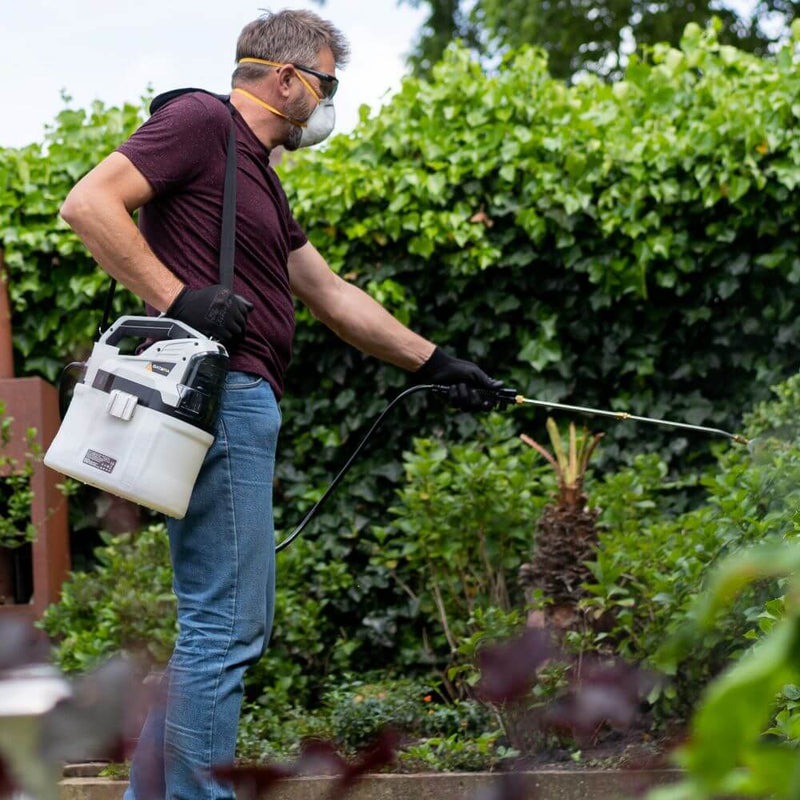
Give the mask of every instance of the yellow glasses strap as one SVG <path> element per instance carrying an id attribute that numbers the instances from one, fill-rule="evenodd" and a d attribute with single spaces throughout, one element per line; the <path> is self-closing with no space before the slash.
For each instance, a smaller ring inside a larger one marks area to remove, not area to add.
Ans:
<path id="1" fill-rule="evenodd" d="M 279 68 L 285 65 L 285 64 L 257 58 L 253 57 L 246 57 L 239 60 L 238 63 L 256 63 Z M 323 98 L 303 76 L 300 71 L 295 68 L 297 76 L 312 95 L 320 102 Z"/>
<path id="2" fill-rule="evenodd" d="M 247 97 L 254 102 L 275 114 L 286 119 L 294 125 L 304 128 L 307 127 L 307 123 L 296 120 L 277 109 L 246 90 L 237 87 L 232 90 Z"/>

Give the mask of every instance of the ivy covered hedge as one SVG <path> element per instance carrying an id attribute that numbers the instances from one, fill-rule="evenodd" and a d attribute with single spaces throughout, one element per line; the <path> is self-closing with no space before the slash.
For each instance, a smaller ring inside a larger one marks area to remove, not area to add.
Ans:
<path id="1" fill-rule="evenodd" d="M 713 32 L 689 26 L 680 50 L 657 46 L 645 61 L 634 59 L 624 80 L 608 85 L 592 79 L 571 87 L 549 77 L 542 54 L 532 49 L 509 55 L 495 71 L 485 71 L 463 51 L 453 49 L 428 82 L 409 78 L 387 107 L 320 151 L 299 153 L 282 172 L 294 211 L 335 270 L 363 287 L 430 339 L 482 364 L 529 395 L 735 428 L 742 409 L 767 396 L 767 387 L 797 370 L 800 321 L 796 312 L 800 277 L 800 133 L 800 80 L 793 45 L 772 59 L 757 58 L 716 43 Z M 278 566 L 308 624 L 299 640 L 284 643 L 295 667 L 279 679 L 303 685 L 332 662 L 344 670 L 369 646 L 370 663 L 429 663 L 436 657 L 408 630 L 420 612 L 375 553 L 374 527 L 389 522 L 388 506 L 403 474 L 400 455 L 413 433 L 463 440 L 477 431 L 477 421 L 416 397 L 400 410 L 316 524 L 313 543 L 294 545 Z M 0 151 L 0 232 L 9 268 L 18 373 L 55 376 L 59 365 L 88 348 L 107 284 L 74 235 L 56 218 L 57 207 L 74 181 L 117 144 L 142 118 L 139 106 L 109 109 L 97 104 L 90 112 L 64 111 L 42 147 Z M 276 485 L 278 526 L 288 529 L 316 497 L 348 447 L 407 376 L 351 350 L 300 309 L 294 364 L 289 371 Z M 674 452 L 683 467 L 706 457 L 702 442 L 623 424 L 607 438 L 606 460 L 627 459 L 644 449 Z M 120 294 L 117 310 L 135 308 L 133 299 Z"/>
<path id="2" fill-rule="evenodd" d="M 99 270 L 73 232 L 58 216 L 59 207 L 74 184 L 123 140 L 144 119 L 143 106 L 127 104 L 122 108 L 108 108 L 96 101 L 90 110 L 66 108 L 46 131 L 44 144 L 35 143 L 20 149 L 0 148 L 0 247 L 4 249 L 12 311 L 13 338 L 17 377 L 39 373 L 53 382 L 65 362 L 86 355 L 98 328 L 104 292 L 108 285 L 108 277 Z M 135 309 L 139 304 L 124 290 L 117 302 L 118 311 Z"/>

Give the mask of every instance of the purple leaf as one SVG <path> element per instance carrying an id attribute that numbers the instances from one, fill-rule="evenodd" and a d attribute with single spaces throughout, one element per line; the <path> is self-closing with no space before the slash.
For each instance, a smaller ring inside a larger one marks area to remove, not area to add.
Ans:
<path id="1" fill-rule="evenodd" d="M 595 733 L 605 723 L 616 729 L 627 729 L 634 722 L 641 699 L 654 685 L 653 678 L 646 673 L 622 662 L 607 664 L 596 664 L 585 667 L 567 695 L 552 705 L 546 713 L 546 721 L 553 726 L 569 730 L 578 738 L 586 738 Z"/>
<path id="2" fill-rule="evenodd" d="M 302 744 L 300 755 L 297 760 L 294 768 L 297 775 L 343 775 L 347 768 L 347 764 L 344 759 L 340 756 L 332 742 L 321 740 L 308 740 Z"/>
<path id="3" fill-rule="evenodd" d="M 327 775 L 338 776 L 330 792 L 330 798 L 341 798 L 361 776 L 394 762 L 398 738 L 394 732 L 388 730 L 383 732 L 373 746 L 363 751 L 351 764 L 345 761 L 330 741 L 314 740 L 305 742 L 296 761 L 291 764 L 266 764 L 254 766 L 216 766 L 210 774 L 219 781 L 232 782 L 240 798 L 257 798 L 268 794 L 278 782 L 287 778 L 302 775 Z"/>
<path id="4" fill-rule="evenodd" d="M 545 662 L 556 654 L 552 645 L 549 633 L 543 630 L 526 629 L 521 635 L 502 643 L 484 648 L 478 654 L 478 666 L 481 672 L 481 678 L 476 687 L 478 697 L 483 701 L 502 703 L 518 699 L 527 694 L 535 680 L 537 671 Z"/>
<path id="5" fill-rule="evenodd" d="M 524 778 L 520 773 L 511 771 L 498 774 L 489 785 L 479 790 L 475 796 L 475 800 L 530 800 L 534 795 L 526 786 Z"/>
<path id="6" fill-rule="evenodd" d="M 0 620 L 0 672 L 34 664 L 48 663 L 50 655 L 50 646 L 44 633 L 34 628 L 27 619 L 11 616 L 3 616 Z"/>
<path id="7" fill-rule="evenodd" d="M 42 718 L 42 756 L 52 762 L 118 758 L 122 760 L 128 753 L 128 743 L 138 735 L 137 718 L 148 701 L 148 694 L 137 677 L 134 665 L 128 660 L 119 657 L 107 661 L 92 673 L 75 682 L 72 696 L 59 703 Z"/>
<path id="8" fill-rule="evenodd" d="M 223 782 L 232 783 L 240 800 L 247 798 L 258 798 L 266 795 L 273 789 L 278 782 L 295 775 L 293 767 L 289 765 L 271 764 L 252 766 L 217 766 L 212 768 L 211 773 L 214 778 Z"/>
<path id="9" fill-rule="evenodd" d="M 4 760 L 0 756 L 0 800 L 13 797 L 18 790 L 7 766 Z"/>
<path id="10" fill-rule="evenodd" d="M 99 523 L 103 530 L 115 535 L 139 530 L 141 526 L 141 511 L 139 506 L 130 501 L 102 492 L 97 499 L 97 514 Z"/>
<path id="11" fill-rule="evenodd" d="M 396 732 L 390 729 L 384 729 L 376 741 L 369 747 L 361 752 L 353 762 L 345 765 L 345 769 L 340 783 L 332 794 L 344 793 L 363 775 L 377 771 L 391 764 L 395 761 L 399 738 Z"/>

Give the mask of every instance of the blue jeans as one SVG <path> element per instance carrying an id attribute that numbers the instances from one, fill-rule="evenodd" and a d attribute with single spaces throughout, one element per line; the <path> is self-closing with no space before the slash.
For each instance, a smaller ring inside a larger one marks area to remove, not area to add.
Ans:
<path id="1" fill-rule="evenodd" d="M 178 607 L 179 635 L 160 687 L 164 702 L 155 704 L 144 725 L 131 769 L 131 783 L 123 800 L 225 800 L 235 797 L 230 787 L 207 778 L 210 767 L 233 763 L 245 668 L 259 659 L 268 641 L 274 613 L 275 551 L 272 505 L 273 470 L 281 413 L 269 383 L 249 373 L 233 372 L 227 376 L 215 438 L 198 477 L 184 520 L 167 520 Z"/>

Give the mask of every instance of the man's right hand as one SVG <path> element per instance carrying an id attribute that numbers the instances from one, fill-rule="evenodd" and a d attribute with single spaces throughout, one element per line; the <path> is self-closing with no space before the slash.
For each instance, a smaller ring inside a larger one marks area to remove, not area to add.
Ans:
<path id="1" fill-rule="evenodd" d="M 237 346 L 245 336 L 247 317 L 253 306 L 249 301 L 220 285 L 213 285 L 199 289 L 184 287 L 166 311 L 165 316 L 184 322 L 202 333 L 217 340 L 228 349 Z"/>

